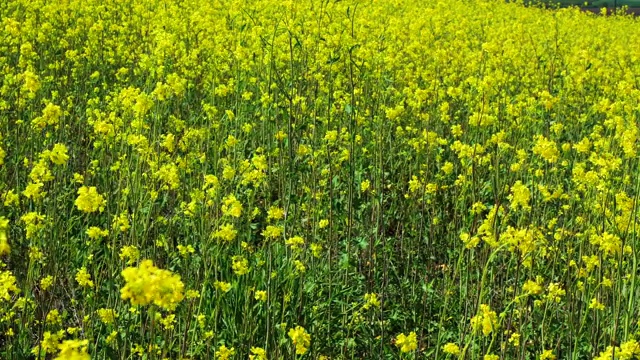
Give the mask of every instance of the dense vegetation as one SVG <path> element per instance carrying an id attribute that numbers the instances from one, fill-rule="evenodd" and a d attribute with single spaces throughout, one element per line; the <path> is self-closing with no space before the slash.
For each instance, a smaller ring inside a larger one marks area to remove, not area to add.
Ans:
<path id="1" fill-rule="evenodd" d="M 0 2 L 0 302 L 0 359 L 301 359 L 638 359 L 638 256 L 638 118 L 640 114 L 640 28 L 632 17 L 599 17 L 574 9 L 548 10 L 497 1 L 333 0 L 66 0 L 12 0 Z"/>

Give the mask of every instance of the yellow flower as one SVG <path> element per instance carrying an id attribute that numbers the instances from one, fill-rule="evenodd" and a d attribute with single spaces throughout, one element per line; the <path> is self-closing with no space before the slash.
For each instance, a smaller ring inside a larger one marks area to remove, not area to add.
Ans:
<path id="1" fill-rule="evenodd" d="M 216 359 L 221 360 L 227 360 L 232 357 L 235 353 L 235 349 L 233 347 L 228 349 L 225 345 L 221 345 L 218 349 L 215 355 Z"/>
<path id="2" fill-rule="evenodd" d="M 520 345 L 520 341 L 521 335 L 518 333 L 513 333 L 509 338 L 508 342 L 512 345 L 512 346 L 517 347 Z"/>
<path id="3" fill-rule="evenodd" d="M 284 229 L 280 226 L 267 225 L 265 229 L 266 230 L 263 230 L 262 234 L 265 238 L 269 238 L 274 239 L 279 238 L 282 234 Z"/>
<path id="4" fill-rule="evenodd" d="M 544 350 L 540 356 L 540 360 L 555 360 L 556 358 L 557 357 L 553 354 L 553 350 Z"/>
<path id="5" fill-rule="evenodd" d="M 37 162 L 35 162 L 31 171 L 28 177 L 35 183 L 41 182 L 44 183 L 53 180 L 53 175 L 51 171 L 48 166 L 48 163 L 43 158 Z M 48 157 L 48 152 L 45 152 L 45 158 Z"/>
<path id="6" fill-rule="evenodd" d="M 225 293 L 231 290 L 231 284 L 226 282 L 220 281 L 215 281 L 214 283 L 214 287 L 219 290 Z"/>
<path id="7" fill-rule="evenodd" d="M 458 345 L 450 342 L 450 343 L 445 344 L 442 349 L 443 349 L 443 352 L 456 356 L 460 353 L 460 349 Z"/>
<path id="8" fill-rule="evenodd" d="M 312 255 L 317 258 L 321 257 L 321 253 L 323 249 L 322 245 L 317 243 L 312 243 L 310 246 L 311 252 L 312 250 Z"/>
<path id="9" fill-rule="evenodd" d="M 101 321 L 105 324 L 110 324 L 114 323 L 115 319 L 118 317 L 115 311 L 112 309 L 100 308 L 102 309 L 97 310 L 98 316 L 99 316 Z"/>
<path id="10" fill-rule="evenodd" d="M 44 185 L 42 182 L 38 182 L 34 183 L 29 183 L 26 187 L 24 191 L 22 193 L 25 197 L 31 199 L 36 200 L 45 196 L 47 192 L 42 192 L 41 190 Z"/>
<path id="11" fill-rule="evenodd" d="M 54 280 L 53 276 L 49 275 L 40 280 L 40 288 L 44 291 L 45 291 L 50 287 L 51 287 L 54 281 Z"/>
<path id="12" fill-rule="evenodd" d="M 244 275 L 248 273 L 250 269 L 248 264 L 248 260 L 242 256 L 233 256 L 232 261 L 232 269 L 236 275 L 240 275 L 238 276 Z"/>
<path id="13" fill-rule="evenodd" d="M 402 352 L 406 353 L 417 349 L 417 336 L 415 332 L 411 332 L 408 336 L 403 333 L 399 334 L 396 338 L 395 344 L 400 350 Z"/>
<path id="14" fill-rule="evenodd" d="M 267 220 L 280 220 L 284 218 L 285 214 L 283 209 L 275 206 L 271 206 L 267 212 Z"/>
<path id="15" fill-rule="evenodd" d="M 305 242 L 303 238 L 299 236 L 295 236 L 290 238 L 285 241 L 285 244 L 290 246 L 292 249 L 297 250 L 302 246 L 306 243 Z"/>
<path id="16" fill-rule="evenodd" d="M 236 171 L 234 168 L 228 165 L 225 165 L 223 169 L 223 178 L 227 180 L 231 180 L 235 177 Z"/>
<path id="17" fill-rule="evenodd" d="M 372 307 L 380 307 L 380 302 L 377 297 L 378 296 L 374 293 L 366 293 L 364 296 L 365 305 L 364 303 L 363 307 L 364 309 L 368 309 Z"/>
<path id="18" fill-rule="evenodd" d="M 597 298 L 592 298 L 592 299 L 589 305 L 589 309 L 600 310 L 600 311 L 605 309 L 605 305 L 598 301 Z"/>
<path id="19" fill-rule="evenodd" d="M 170 163 L 162 165 L 158 171 L 154 175 L 157 179 L 163 183 L 163 189 L 169 189 L 173 190 L 177 189 L 180 185 L 180 178 L 178 168 L 174 163 Z"/>
<path id="20" fill-rule="evenodd" d="M 632 339 L 625 342 L 620 345 L 620 357 L 623 359 L 631 359 L 635 357 L 637 358 L 640 357 L 640 345 L 637 340 Z"/>
<path id="21" fill-rule="evenodd" d="M 81 267 L 77 272 L 75 278 L 79 285 L 83 287 L 88 287 L 90 288 L 94 286 L 94 284 L 92 280 L 90 275 L 87 270 L 86 267 Z"/>
<path id="22" fill-rule="evenodd" d="M 548 294 L 547 292 L 546 298 L 551 301 L 556 303 L 560 302 L 562 296 L 566 294 L 565 290 L 560 287 L 562 286 L 558 283 L 550 283 L 547 288 Z"/>
<path id="23" fill-rule="evenodd" d="M 519 207 L 525 210 L 529 210 L 530 208 L 529 204 L 530 198 L 530 192 L 529 188 L 520 181 L 516 181 L 514 185 L 511 188 L 511 195 L 509 196 L 511 200 L 511 208 L 515 210 Z"/>
<path id="24" fill-rule="evenodd" d="M 267 292 L 263 290 L 259 290 L 255 291 L 255 299 L 259 301 L 266 301 L 267 299 Z"/>
<path id="25" fill-rule="evenodd" d="M 476 331 L 481 329 L 484 335 L 487 336 L 493 331 L 497 330 L 498 326 L 497 315 L 494 311 L 491 310 L 489 306 L 485 304 L 481 304 L 479 314 L 475 316 L 471 319 L 471 325 L 472 329 Z"/>
<path id="26" fill-rule="evenodd" d="M 106 204 L 106 201 L 103 196 L 98 193 L 96 187 L 92 187 L 82 186 L 78 191 L 78 197 L 75 202 L 78 209 L 84 212 L 91 213 L 99 210 L 101 212 L 103 211 Z"/>
<path id="27" fill-rule="evenodd" d="M 47 314 L 46 319 L 46 323 L 49 324 L 58 324 L 58 325 L 62 323 L 62 319 L 58 310 L 57 309 L 53 309 Z"/>
<path id="28" fill-rule="evenodd" d="M 140 252 L 136 246 L 130 245 L 132 246 L 125 246 L 121 248 L 119 256 L 121 260 L 126 260 L 127 264 L 130 265 L 134 263 L 138 260 L 140 256 Z"/>
<path id="29" fill-rule="evenodd" d="M 442 165 L 442 170 L 446 175 L 450 175 L 453 172 L 454 168 L 454 164 L 450 162 L 445 162 L 443 166 Z"/>
<path id="30" fill-rule="evenodd" d="M 4 217 L 5 216 L 0 216 L 0 256 L 4 255 L 9 254 L 10 250 L 10 245 L 9 247 L 7 232 L 9 225 L 9 220 Z"/>
<path id="31" fill-rule="evenodd" d="M 91 239 L 96 240 L 109 235 L 109 231 L 108 230 L 104 230 L 98 227 L 94 226 L 93 226 L 89 228 L 88 228 L 85 233 Z"/>
<path id="32" fill-rule="evenodd" d="M 622 240 L 616 235 L 605 232 L 601 235 L 597 235 L 595 234 L 590 237 L 590 243 L 599 246 L 600 250 L 607 255 L 614 255 L 622 251 Z"/>
<path id="33" fill-rule="evenodd" d="M 116 216 L 114 216 L 112 224 L 112 228 L 114 231 L 117 230 L 123 232 L 127 231 L 130 227 L 130 223 L 128 218 L 128 214 L 126 211 Z"/>
<path id="34" fill-rule="evenodd" d="M 539 282 L 531 280 L 527 280 L 523 286 L 522 288 L 525 293 L 529 294 L 536 295 L 540 294 L 543 290 L 542 286 Z"/>
<path id="35" fill-rule="evenodd" d="M 53 146 L 52 150 L 48 153 L 49 157 L 49 160 L 54 164 L 58 165 L 62 165 L 66 164 L 66 163 L 69 158 L 69 157 L 67 153 L 67 148 L 64 144 L 60 144 L 58 143 Z"/>
<path id="36" fill-rule="evenodd" d="M 59 346 L 60 353 L 53 360 L 90 360 L 90 356 L 87 352 L 88 340 L 64 340 Z"/>
<path id="37" fill-rule="evenodd" d="M 125 285 L 121 290 L 121 296 L 123 300 L 130 299 L 133 305 L 146 305 L 152 303 L 166 310 L 173 311 L 184 297 L 184 285 L 181 280 L 179 275 L 176 275 L 167 270 L 160 269 L 154 266 L 152 260 L 143 260 L 138 267 L 130 267 L 126 268 L 122 271 L 122 275 L 125 280 Z"/>
<path id="38" fill-rule="evenodd" d="M 465 232 L 464 232 L 459 235 L 461 241 L 465 244 L 465 248 L 470 249 L 474 248 L 479 244 L 481 240 L 479 236 L 470 236 L 470 234 Z"/>
<path id="39" fill-rule="evenodd" d="M 162 318 L 159 319 L 159 322 L 164 326 L 162 327 L 166 330 L 170 330 L 174 329 L 175 319 L 175 314 L 168 314 L 166 317 Z"/>
<path id="40" fill-rule="evenodd" d="M 534 154 L 539 155 L 549 163 L 554 163 L 558 160 L 559 156 L 559 152 L 555 142 L 546 138 L 539 134 L 536 138 L 536 142 L 532 150 Z"/>
<path id="41" fill-rule="evenodd" d="M 34 127 L 39 129 L 43 129 L 46 125 L 57 125 L 60 118 L 63 114 L 61 107 L 52 103 L 48 103 L 43 110 L 41 117 L 36 118 L 31 122 Z"/>
<path id="42" fill-rule="evenodd" d="M 334 130 L 331 130 L 327 131 L 323 139 L 330 143 L 332 143 L 336 141 L 338 136 L 338 131 Z"/>
<path id="43" fill-rule="evenodd" d="M 370 187 L 370 182 L 367 178 L 367 180 L 362 181 L 360 185 L 361 191 L 362 192 L 366 192 Z"/>
<path id="44" fill-rule="evenodd" d="M 24 82 L 23 87 L 23 89 L 27 90 L 30 94 L 28 95 L 33 96 L 34 96 L 36 92 L 40 89 L 41 85 L 38 77 L 39 76 L 28 70 L 22 74 Z"/>
<path id="45" fill-rule="evenodd" d="M 306 353 L 310 345 L 311 336 L 306 331 L 303 327 L 297 325 L 295 329 L 291 328 L 289 330 L 288 335 L 291 339 L 296 349 L 296 354 L 301 355 Z"/>
<path id="46" fill-rule="evenodd" d="M 199 298 L 200 296 L 200 292 L 196 290 L 191 289 L 191 290 L 186 291 L 185 296 L 188 299 L 192 299 Z"/>
<path id="47" fill-rule="evenodd" d="M 14 190 L 8 190 L 3 194 L 4 200 L 4 206 L 9 207 L 13 205 L 19 205 L 19 194 L 15 193 Z"/>
<path id="48" fill-rule="evenodd" d="M 45 257 L 43 252 L 37 247 L 36 246 L 33 246 L 29 247 L 29 259 L 35 262 L 38 262 L 42 263 L 42 261 Z"/>
<path id="49" fill-rule="evenodd" d="M 224 215 L 229 216 L 235 217 L 237 218 L 241 216 L 242 212 L 242 203 L 236 199 L 235 195 L 231 194 L 223 199 L 223 204 L 221 208 Z"/>
<path id="50" fill-rule="evenodd" d="M 192 245 L 188 245 L 186 246 L 182 245 L 178 245 L 177 248 L 181 256 L 186 257 L 189 255 L 194 253 L 195 251 L 195 250 Z"/>
<path id="51" fill-rule="evenodd" d="M 257 347 L 251 347 L 250 352 L 251 350 L 251 354 L 249 356 L 249 360 L 268 360 L 266 353 L 266 352 L 263 348 Z"/>
<path id="52" fill-rule="evenodd" d="M 48 353 L 51 353 L 58 350 L 59 344 L 60 339 L 65 335 L 65 330 L 61 330 L 55 333 L 52 333 L 49 331 L 44 332 L 43 337 L 39 345 L 35 346 L 31 351 L 31 354 L 38 356 L 42 356 Z"/>
<path id="53" fill-rule="evenodd" d="M 114 330 L 107 336 L 106 340 L 107 344 L 111 344 L 115 342 L 117 340 L 118 332 Z"/>
<path id="54" fill-rule="evenodd" d="M 171 133 L 169 133 L 160 137 L 163 139 L 163 140 L 161 144 L 162 147 L 166 149 L 169 153 L 173 153 L 175 149 L 175 135 Z"/>
<path id="55" fill-rule="evenodd" d="M 294 265 L 298 273 L 304 273 L 306 270 L 306 268 L 303 262 L 299 260 L 294 260 Z"/>
<path id="56" fill-rule="evenodd" d="M 225 241 L 230 242 L 236 238 L 237 232 L 235 229 L 233 224 L 225 224 L 221 226 L 220 226 L 219 230 L 218 230 L 212 234 L 212 238 L 220 239 Z"/>

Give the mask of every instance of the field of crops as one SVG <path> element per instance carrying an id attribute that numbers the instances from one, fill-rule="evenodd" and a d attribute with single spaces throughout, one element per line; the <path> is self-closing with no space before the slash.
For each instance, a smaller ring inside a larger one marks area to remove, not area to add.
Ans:
<path id="1" fill-rule="evenodd" d="M 60 0 L 1 0 L 0 6 L 0 359 L 540 359 L 640 359 L 639 198 L 638 124 L 640 113 L 640 27 L 632 17 L 591 15 L 575 9 L 548 10 L 491 0 Z"/>

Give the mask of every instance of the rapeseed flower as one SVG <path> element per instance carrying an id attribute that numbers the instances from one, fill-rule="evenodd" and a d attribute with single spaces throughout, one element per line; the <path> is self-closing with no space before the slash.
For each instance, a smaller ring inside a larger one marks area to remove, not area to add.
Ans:
<path id="1" fill-rule="evenodd" d="M 401 352 L 406 353 L 417 349 L 417 334 L 414 332 L 410 332 L 408 336 L 402 333 L 397 336 L 395 340 L 395 345 L 399 348 Z"/>
<path id="2" fill-rule="evenodd" d="M 87 271 L 86 267 L 81 267 L 83 268 L 78 269 L 75 278 L 78 284 L 83 287 L 87 287 L 91 288 L 94 287 L 94 283 L 91 279 L 91 275 Z"/>
<path id="3" fill-rule="evenodd" d="M 299 250 L 305 243 L 304 239 L 299 236 L 295 236 L 285 240 L 285 244 L 290 246 L 293 250 Z"/>
<path id="4" fill-rule="evenodd" d="M 247 274 L 250 270 L 249 264 L 247 259 L 242 256 L 233 256 L 232 261 L 232 269 L 235 274 L 239 276 Z"/>
<path id="5" fill-rule="evenodd" d="M 525 210 L 529 210 L 530 208 L 529 204 L 530 198 L 530 191 L 521 181 L 517 181 L 511 188 L 511 196 L 510 194 L 511 201 L 511 206 L 515 211 L 519 207 Z"/>
<path id="6" fill-rule="evenodd" d="M 68 150 L 66 146 L 63 144 L 55 144 L 52 149 L 48 154 L 49 160 L 54 164 L 58 165 L 62 165 L 66 164 L 69 158 L 68 153 L 67 155 Z"/>
<path id="7" fill-rule="evenodd" d="M 533 295 L 537 295 L 541 293 L 543 290 L 543 288 L 539 280 L 542 280 L 540 279 L 536 279 L 536 281 L 531 280 L 527 280 L 523 286 L 522 288 L 525 293 Z"/>
<path id="8" fill-rule="evenodd" d="M 217 360 L 227 360 L 231 358 L 235 353 L 235 349 L 233 347 L 228 349 L 225 345 L 221 345 L 218 349 L 215 356 Z"/>
<path id="9" fill-rule="evenodd" d="M 140 252 L 138 248 L 136 246 L 130 245 L 131 246 L 126 246 L 122 247 L 119 254 L 119 258 L 122 260 L 126 260 L 127 265 L 131 265 L 134 263 L 138 260 L 140 256 Z"/>
<path id="10" fill-rule="evenodd" d="M 111 309 L 102 308 L 97 311 L 97 313 L 101 321 L 105 324 L 113 324 L 115 320 L 118 316 L 116 312 L 112 309 Z"/>
<path id="11" fill-rule="evenodd" d="M 223 198 L 223 204 L 221 209 L 224 215 L 235 217 L 237 218 L 241 216 L 243 208 L 242 207 L 242 203 L 236 199 L 235 195 L 231 194 Z"/>
<path id="12" fill-rule="evenodd" d="M 592 298 L 589 304 L 589 309 L 592 309 L 600 311 L 604 310 L 606 306 L 599 301 L 598 300 L 597 298 Z"/>
<path id="13" fill-rule="evenodd" d="M 89 360 L 90 356 L 87 351 L 89 340 L 65 340 L 57 347 L 60 351 L 58 355 L 53 360 Z"/>
<path id="14" fill-rule="evenodd" d="M 214 283 L 214 287 L 224 293 L 228 292 L 231 288 L 231 284 L 226 282 L 220 281 L 215 281 Z"/>
<path id="15" fill-rule="evenodd" d="M 223 241 L 229 242 L 233 241 L 236 237 L 237 235 L 237 231 L 234 226 L 233 224 L 222 224 L 219 229 L 212 234 L 212 237 L 218 239 L 225 240 Z"/>
<path id="16" fill-rule="evenodd" d="M 75 204 L 78 209 L 84 212 L 91 213 L 98 211 L 102 212 L 105 209 L 106 201 L 102 195 L 98 193 L 96 187 L 92 187 L 82 186 L 78 191 L 78 197 L 75 201 Z"/>
<path id="17" fill-rule="evenodd" d="M 249 356 L 249 360 L 268 360 L 266 353 L 266 352 L 263 348 L 257 347 L 251 347 L 250 351 L 251 353 Z"/>
<path id="18" fill-rule="evenodd" d="M 497 314 L 491 310 L 489 306 L 485 304 L 481 304 L 478 315 L 474 316 L 471 320 L 471 326 L 473 330 L 481 330 L 484 335 L 487 336 L 492 332 L 498 330 L 498 325 Z"/>
<path id="19" fill-rule="evenodd" d="M 266 301 L 267 299 L 267 292 L 263 290 L 256 290 L 255 292 L 255 296 L 254 296 L 256 300 L 261 301 Z"/>
<path id="20" fill-rule="evenodd" d="M 122 275 L 125 281 L 125 285 L 121 290 L 121 297 L 125 300 L 130 299 L 133 305 L 143 305 L 154 304 L 162 308 L 170 311 L 174 310 L 184 297 L 184 285 L 180 279 L 180 276 L 174 274 L 167 270 L 160 269 L 154 266 L 152 260 L 143 260 L 138 267 L 130 267 L 126 268 L 122 271 Z"/>
<path id="21" fill-rule="evenodd" d="M 553 354 L 553 350 L 544 350 L 540 355 L 540 360 L 555 360 L 556 358 L 557 357 Z"/>
<path id="22" fill-rule="evenodd" d="M 366 293 L 364 296 L 365 305 L 364 303 L 363 308 L 366 310 L 372 307 L 377 307 L 378 309 L 381 305 L 381 304 L 375 293 Z"/>
<path id="23" fill-rule="evenodd" d="M 22 193 L 26 198 L 36 200 L 42 198 L 46 195 L 46 192 L 43 192 L 42 189 L 44 185 L 42 182 L 38 182 L 34 183 L 28 183 L 25 189 Z"/>
<path id="24" fill-rule="evenodd" d="M 454 343 L 448 343 L 444 345 L 442 349 L 444 353 L 456 356 L 460 353 L 460 349 L 459 346 Z"/>
<path id="25" fill-rule="evenodd" d="M 280 220 L 284 218 L 285 214 L 284 210 L 281 208 L 275 206 L 271 206 L 267 212 L 267 220 Z"/>
<path id="26" fill-rule="evenodd" d="M 98 227 L 94 226 L 88 228 L 85 233 L 90 239 L 95 240 L 105 237 L 109 235 L 109 231 L 108 230 L 104 230 Z"/>
<path id="27" fill-rule="evenodd" d="M 0 256 L 4 255 L 9 254 L 10 250 L 10 245 L 9 247 L 7 232 L 9 225 L 9 220 L 4 217 L 5 216 L 0 216 Z"/>
<path id="28" fill-rule="evenodd" d="M 299 326 L 294 327 L 296 328 L 290 328 L 288 334 L 289 338 L 291 339 L 296 350 L 296 355 L 302 355 L 306 353 L 310 345 L 311 336 L 306 331 L 303 327 Z"/>
<path id="29" fill-rule="evenodd" d="M 42 278 L 40 281 L 40 288 L 44 291 L 45 291 L 51 287 L 53 285 L 54 281 L 54 277 L 50 275 L 46 275 L 48 276 Z"/>

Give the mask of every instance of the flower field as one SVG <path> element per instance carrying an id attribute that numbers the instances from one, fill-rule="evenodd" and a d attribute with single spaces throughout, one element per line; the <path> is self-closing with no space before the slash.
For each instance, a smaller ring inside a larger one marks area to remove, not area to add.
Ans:
<path id="1" fill-rule="evenodd" d="M 548 10 L 491 0 L 111 0 L 7 0 L 0 5 L 0 359 L 540 359 L 640 359 L 639 199 L 640 27 L 632 16 L 597 16 L 574 9 Z"/>

